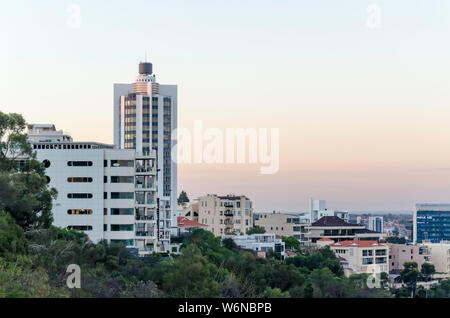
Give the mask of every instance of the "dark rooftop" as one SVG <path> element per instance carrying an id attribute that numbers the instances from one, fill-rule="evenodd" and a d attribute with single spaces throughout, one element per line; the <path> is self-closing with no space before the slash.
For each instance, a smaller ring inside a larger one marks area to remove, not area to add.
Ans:
<path id="1" fill-rule="evenodd" d="M 336 216 L 325 216 L 313 223 L 312 224 L 311 226 L 324 227 L 324 226 L 335 227 L 363 227 L 360 225 L 348 223 L 342 219 Z"/>

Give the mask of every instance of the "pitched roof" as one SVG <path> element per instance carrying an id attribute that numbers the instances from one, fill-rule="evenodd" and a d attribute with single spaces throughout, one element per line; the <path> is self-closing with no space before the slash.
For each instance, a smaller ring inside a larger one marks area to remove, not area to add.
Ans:
<path id="1" fill-rule="evenodd" d="M 360 225 L 351 224 L 336 216 L 323 216 L 322 218 L 311 224 L 311 226 L 324 227 L 322 226 L 339 227 L 360 227 Z"/>
<path id="2" fill-rule="evenodd" d="M 187 218 L 182 216 L 178 216 L 177 219 L 178 228 L 179 227 L 187 228 L 192 227 L 207 227 L 207 225 L 192 221 L 192 220 L 187 219 Z"/>
<path id="3" fill-rule="evenodd" d="M 322 238 L 316 241 L 333 241 L 334 243 L 334 240 L 327 238 Z"/>
<path id="4" fill-rule="evenodd" d="M 356 241 L 350 240 L 345 240 L 347 241 L 342 241 L 329 245 L 332 247 L 366 247 L 364 248 L 371 247 L 377 247 L 382 246 L 386 247 L 386 245 L 378 242 L 376 241 L 366 241 L 360 240 Z"/>

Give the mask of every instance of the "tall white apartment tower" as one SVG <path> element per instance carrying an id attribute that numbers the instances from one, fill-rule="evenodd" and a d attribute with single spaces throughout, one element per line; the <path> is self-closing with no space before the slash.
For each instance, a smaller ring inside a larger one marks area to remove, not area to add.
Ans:
<path id="1" fill-rule="evenodd" d="M 156 78 L 153 72 L 152 63 L 142 62 L 139 66 L 139 73 L 134 84 L 114 84 L 114 144 L 120 149 L 135 149 L 140 153 L 146 153 L 156 149 L 158 182 L 158 197 L 161 209 L 176 212 L 177 206 L 177 169 L 176 160 L 171 153 L 176 154 L 176 136 L 172 133 L 177 127 L 177 85 L 162 85 L 156 82 Z"/>

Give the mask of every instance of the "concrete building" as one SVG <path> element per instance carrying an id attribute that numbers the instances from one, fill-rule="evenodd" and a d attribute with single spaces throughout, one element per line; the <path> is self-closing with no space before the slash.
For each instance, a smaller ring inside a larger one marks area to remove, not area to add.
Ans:
<path id="1" fill-rule="evenodd" d="M 381 216 L 370 216 L 368 219 L 368 223 L 367 227 L 368 229 L 376 232 L 382 233 L 384 232 L 384 228 L 383 217 Z"/>
<path id="2" fill-rule="evenodd" d="M 416 262 L 420 271 L 422 265 L 427 262 L 431 262 L 431 255 L 429 249 L 426 245 L 416 245 L 396 244 L 386 243 L 389 248 L 389 269 L 390 273 L 395 274 L 399 274 L 402 269 L 404 268 L 403 265 L 406 262 Z"/>
<path id="3" fill-rule="evenodd" d="M 345 276 L 350 276 L 351 274 L 368 273 L 372 274 L 373 273 L 389 272 L 389 266 L 388 262 L 389 248 L 388 246 L 377 241 L 359 241 L 347 240 L 334 243 L 329 245 L 330 248 L 341 261 L 344 267 Z"/>
<path id="4" fill-rule="evenodd" d="M 309 216 L 302 213 L 276 212 L 275 211 L 271 213 L 254 213 L 254 225 L 257 226 L 263 227 L 267 233 L 273 233 L 280 236 L 293 236 L 301 242 L 307 242 L 306 236 L 307 231 L 306 227 L 310 225 L 309 220 Z"/>
<path id="5" fill-rule="evenodd" d="M 177 204 L 177 171 L 176 158 L 172 158 L 172 154 L 176 154 L 176 136 L 171 133 L 177 128 L 177 85 L 163 85 L 158 83 L 154 74 L 152 63 L 139 63 L 139 73 L 134 84 L 114 84 L 114 144 L 121 149 L 135 149 L 139 153 L 150 153 L 152 149 L 156 151 L 158 182 L 158 199 L 172 210 L 172 214 L 176 214 Z"/>
<path id="6" fill-rule="evenodd" d="M 157 195 L 156 156 L 155 152 L 138 152 L 132 149 L 117 149 L 112 145 L 93 142 L 75 142 L 61 131 L 57 131 L 53 125 L 29 125 L 29 140 L 38 160 L 44 163 L 49 186 L 57 189 L 58 197 L 53 203 L 53 211 L 54 225 L 63 228 L 79 230 L 85 232 L 94 243 L 103 240 L 110 242 L 124 242 L 128 248 L 138 248 L 142 256 L 155 251 L 168 251 L 170 243 L 170 209 L 160 204 Z"/>
<path id="7" fill-rule="evenodd" d="M 383 233 L 375 232 L 367 229 L 361 225 L 349 223 L 335 216 L 325 216 L 305 228 L 308 230 L 306 237 L 310 243 L 314 243 L 323 238 L 329 238 L 336 242 L 348 240 L 368 240 L 379 241 L 383 237 Z"/>
<path id="8" fill-rule="evenodd" d="M 424 242 L 424 244 L 428 249 L 431 260 L 431 262 L 435 267 L 436 273 L 440 273 L 444 275 L 442 277 L 450 277 L 450 241 L 443 241 L 439 243 Z"/>
<path id="9" fill-rule="evenodd" d="M 315 200 L 311 197 L 309 200 L 309 206 L 310 222 L 312 223 L 316 221 L 325 216 L 335 216 L 340 218 L 347 222 L 349 221 L 349 215 L 348 211 L 340 211 L 328 210 L 326 207 L 326 201 L 324 200 Z"/>
<path id="10" fill-rule="evenodd" d="M 420 243 L 424 241 L 429 241 L 432 243 L 438 243 L 442 241 L 450 241 L 450 204 L 435 204 L 421 203 L 416 205 L 413 214 L 413 241 L 416 243 Z"/>
<path id="11" fill-rule="evenodd" d="M 222 239 L 232 239 L 237 245 L 243 249 L 253 250 L 259 257 L 265 258 L 267 253 L 270 251 L 280 253 L 283 260 L 286 256 L 285 249 L 285 244 L 280 237 L 274 234 L 269 234 L 265 233 L 265 234 L 240 235 L 224 236 L 223 235 Z"/>
<path id="12" fill-rule="evenodd" d="M 195 221 L 207 225 L 207 229 L 218 236 L 237 234 L 246 234 L 248 230 L 252 227 L 253 221 L 253 214 L 252 201 L 243 195 L 239 196 L 232 195 L 220 196 L 213 194 L 209 194 L 198 198 L 198 216 L 196 217 L 191 214 L 190 218 Z"/>

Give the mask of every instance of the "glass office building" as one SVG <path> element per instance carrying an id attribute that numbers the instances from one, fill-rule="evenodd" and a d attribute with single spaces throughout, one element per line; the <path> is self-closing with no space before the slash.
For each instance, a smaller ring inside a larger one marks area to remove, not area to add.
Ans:
<path id="1" fill-rule="evenodd" d="M 421 243 L 425 241 L 429 241 L 432 243 L 439 243 L 442 241 L 450 241 L 450 204 L 416 204 L 413 221 L 414 223 L 414 242 Z"/>

